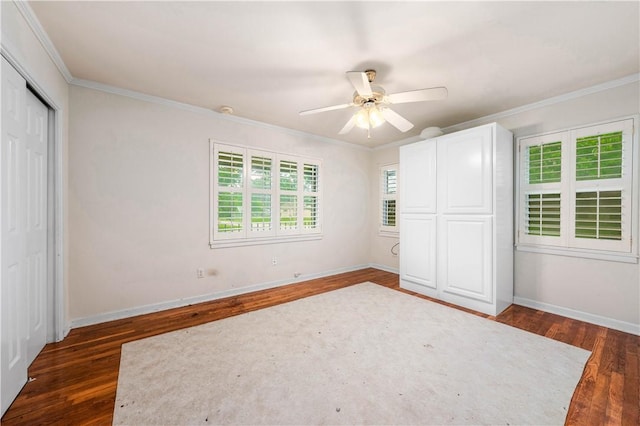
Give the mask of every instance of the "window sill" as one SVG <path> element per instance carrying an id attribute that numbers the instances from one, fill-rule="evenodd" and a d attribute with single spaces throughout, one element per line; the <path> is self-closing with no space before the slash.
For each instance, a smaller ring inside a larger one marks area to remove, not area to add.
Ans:
<path id="1" fill-rule="evenodd" d="M 517 251 L 538 253 L 581 258 L 593 259 L 617 262 L 638 264 L 638 257 L 636 254 L 626 253 L 619 253 L 607 251 L 599 251 L 558 247 L 540 246 L 526 245 L 520 244 L 515 246 Z"/>
<path id="2" fill-rule="evenodd" d="M 323 238 L 323 234 L 306 234 L 302 235 L 254 238 L 240 239 L 235 239 L 212 241 L 209 244 L 211 249 L 238 247 L 250 246 L 268 244 L 272 244 L 292 242 L 319 240 Z"/>
<path id="3" fill-rule="evenodd" d="M 392 231 L 380 230 L 378 233 L 378 235 L 382 237 L 393 238 L 399 238 L 399 232 L 397 231 Z"/>

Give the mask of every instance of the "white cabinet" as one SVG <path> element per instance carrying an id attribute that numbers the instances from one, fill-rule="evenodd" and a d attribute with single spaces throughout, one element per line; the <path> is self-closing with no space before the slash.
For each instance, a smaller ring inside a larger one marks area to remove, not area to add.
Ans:
<path id="1" fill-rule="evenodd" d="M 436 296 L 436 215 L 432 214 L 417 214 L 410 215 L 403 220 L 400 232 L 400 239 L 402 246 L 403 253 L 400 258 L 402 274 L 406 281 L 411 283 L 415 288 L 411 289 L 415 291 L 432 296 Z"/>
<path id="2" fill-rule="evenodd" d="M 401 170 L 400 179 L 405 182 L 400 184 L 399 196 L 403 201 L 404 211 L 408 213 L 436 213 L 436 168 L 437 154 L 435 141 L 424 141 L 426 142 L 412 144 L 404 146 L 400 151 L 400 166 Z"/>
<path id="3" fill-rule="evenodd" d="M 441 137 L 437 145 L 438 182 L 440 190 L 437 191 L 438 202 L 441 207 L 440 212 L 447 214 L 491 214 L 493 189 L 492 175 L 493 170 L 492 151 L 493 144 L 492 137 L 492 127 L 482 127 L 470 132 L 461 132 Z"/>
<path id="4" fill-rule="evenodd" d="M 508 131 L 495 123 L 400 147 L 400 286 L 404 288 L 491 315 L 496 315 L 512 303 L 513 295 L 513 135 Z"/>
<path id="5" fill-rule="evenodd" d="M 488 216 L 465 216 L 461 215 L 451 216 L 444 215 L 440 218 L 438 232 L 441 237 L 438 252 L 442 254 L 440 261 L 441 268 L 438 281 L 441 285 L 443 292 L 473 299 L 488 303 L 492 302 L 493 296 L 492 285 L 492 218 Z"/>

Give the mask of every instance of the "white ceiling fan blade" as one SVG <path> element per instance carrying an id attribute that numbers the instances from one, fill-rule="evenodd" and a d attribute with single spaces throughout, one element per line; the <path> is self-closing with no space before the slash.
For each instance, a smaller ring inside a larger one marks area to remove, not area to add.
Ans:
<path id="1" fill-rule="evenodd" d="M 385 120 L 402 132 L 406 132 L 415 126 L 403 117 L 394 111 L 388 108 L 382 108 L 381 112 Z"/>
<path id="2" fill-rule="evenodd" d="M 347 108 L 354 105 L 352 104 L 354 103 L 349 103 L 347 104 L 343 104 L 326 107 L 318 108 L 299 112 L 299 115 L 303 116 L 304 115 L 308 115 L 323 112 L 342 109 Z"/>
<path id="3" fill-rule="evenodd" d="M 356 115 L 354 114 L 351 118 L 340 131 L 339 134 L 345 134 L 351 131 L 355 125 L 356 119 Z"/>
<path id="4" fill-rule="evenodd" d="M 444 87 L 435 87 L 437 88 L 432 88 L 401 92 L 387 95 L 388 102 L 394 104 L 415 102 L 440 100 L 445 99 L 448 95 L 448 90 Z"/>
<path id="5" fill-rule="evenodd" d="M 355 89 L 360 96 L 365 97 L 372 97 L 372 90 L 366 72 L 351 71 L 346 73 L 348 78 Z"/>

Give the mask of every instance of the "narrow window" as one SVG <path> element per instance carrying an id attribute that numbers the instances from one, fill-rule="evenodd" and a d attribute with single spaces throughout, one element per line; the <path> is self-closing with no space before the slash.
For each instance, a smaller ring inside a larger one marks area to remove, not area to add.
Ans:
<path id="1" fill-rule="evenodd" d="M 398 164 L 394 164 L 380 167 L 380 224 L 379 228 L 381 233 L 391 233 L 395 234 L 398 232 L 397 221 L 397 206 L 398 184 Z"/>

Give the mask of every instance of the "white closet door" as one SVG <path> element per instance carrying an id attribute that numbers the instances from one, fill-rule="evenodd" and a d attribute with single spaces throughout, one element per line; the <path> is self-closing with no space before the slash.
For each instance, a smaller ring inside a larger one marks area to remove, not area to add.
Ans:
<path id="1" fill-rule="evenodd" d="M 438 194 L 439 212 L 447 214 L 491 214 L 493 209 L 493 183 L 492 176 L 493 152 L 492 127 L 482 127 L 445 136 L 438 139 Z"/>
<path id="2" fill-rule="evenodd" d="M 1 254 L 0 287 L 0 319 L 1 323 L 0 346 L 0 400 L 2 415 L 6 411 L 27 380 L 26 331 L 27 310 L 25 280 L 27 266 L 25 258 L 26 238 L 26 223 L 25 132 L 25 106 L 26 82 L 3 57 L 2 66 L 1 96 L 2 100 L 2 128 L 0 158 L 0 200 L 2 208 L 0 210 L 0 250 Z"/>
<path id="3" fill-rule="evenodd" d="M 438 284 L 442 292 L 463 296 L 489 303 L 493 302 L 493 255 L 492 232 L 492 218 L 487 216 L 450 216 L 442 215 L 439 220 L 438 232 L 439 242 L 439 254 L 438 263 L 439 279 Z"/>
<path id="4" fill-rule="evenodd" d="M 436 284 L 436 215 L 425 215 L 409 214 L 402 216 L 400 232 L 401 249 L 401 264 L 400 264 L 402 287 L 423 293 L 429 289 L 433 289 L 432 294 L 435 294 Z"/>
<path id="5" fill-rule="evenodd" d="M 436 170 L 437 148 L 436 140 L 430 140 L 404 146 L 400 148 L 400 170 L 399 177 L 400 189 L 399 200 L 401 213 L 436 213 L 436 187 L 437 179 Z"/>
<path id="6" fill-rule="evenodd" d="M 34 94 L 26 90 L 26 135 L 25 140 L 26 150 L 26 221 L 25 225 L 26 249 L 26 278 L 28 315 L 27 322 L 27 364 L 30 365 L 45 345 L 47 336 L 47 233 L 47 163 L 48 109 Z"/>

